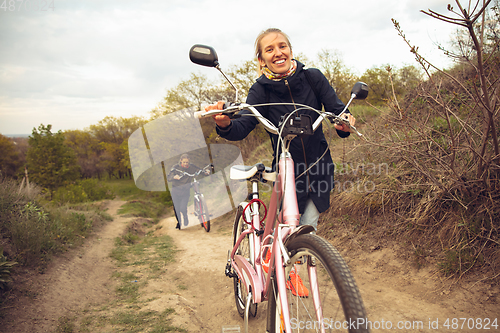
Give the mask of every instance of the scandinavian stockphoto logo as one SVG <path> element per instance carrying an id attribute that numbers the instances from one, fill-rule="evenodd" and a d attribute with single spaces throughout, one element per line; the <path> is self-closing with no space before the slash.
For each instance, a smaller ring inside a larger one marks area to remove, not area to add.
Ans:
<path id="1" fill-rule="evenodd" d="M 194 115 L 195 108 L 190 108 L 168 114 L 146 124 L 131 135 L 128 142 L 131 167 L 136 187 L 146 191 L 164 191 L 168 189 L 172 196 L 174 207 L 177 212 L 184 211 L 187 200 L 187 210 L 189 222 L 188 226 L 199 225 L 194 215 L 192 182 L 196 179 L 199 184 L 199 191 L 203 194 L 211 219 L 215 218 L 229 212 L 241 201 L 245 200 L 248 194 L 245 182 L 229 180 L 229 170 L 232 165 L 242 165 L 243 161 L 239 148 L 229 144 L 207 144 L 199 121 Z M 189 176 L 193 172 L 208 165 L 213 165 L 213 170 L 207 174 L 201 173 L 195 177 Z M 187 158 L 191 167 L 183 174 L 184 169 L 180 165 L 181 158 Z M 168 177 L 173 168 L 179 176 L 180 180 L 176 182 L 173 177 Z M 175 196 L 180 194 L 187 195 L 186 200 L 179 200 Z"/>
<path id="2" fill-rule="evenodd" d="M 338 163 L 335 168 L 335 174 L 336 178 L 334 191 L 339 192 L 348 192 L 371 193 L 375 191 L 376 185 L 371 179 L 375 176 L 389 175 L 389 165 L 386 163 L 381 163 L 377 164 L 373 163 Z"/>
<path id="3" fill-rule="evenodd" d="M 388 175 L 389 165 L 385 163 L 376 164 L 372 163 L 327 163 L 310 166 L 305 163 L 297 163 L 295 171 L 296 177 L 297 193 L 304 191 L 312 191 L 316 193 L 322 193 L 334 191 L 338 193 L 343 192 L 371 193 L 375 191 L 377 185 L 370 179 L 374 176 Z M 272 192 L 272 187 L 268 184 L 264 184 L 260 187 L 262 192 Z M 321 179 L 315 179 L 314 175 L 320 175 L 325 176 L 332 175 L 335 177 L 321 177 Z M 271 160 L 267 159 L 262 161 L 266 166 L 271 164 Z"/>
<path id="4" fill-rule="evenodd" d="M 320 321 L 314 320 L 300 320 L 296 318 L 292 318 L 290 322 L 292 329 L 297 330 L 311 329 L 318 330 L 322 329 L 327 330 L 347 330 L 351 331 L 358 330 L 389 330 L 393 329 L 397 331 L 403 330 L 420 330 L 425 329 L 424 322 L 420 320 L 412 321 L 405 320 L 394 323 L 390 321 L 382 319 L 380 320 L 369 320 L 366 318 L 359 318 L 346 320 L 342 321 L 331 318 L 324 318 Z M 429 322 L 428 329 L 435 329 L 435 322 Z"/>

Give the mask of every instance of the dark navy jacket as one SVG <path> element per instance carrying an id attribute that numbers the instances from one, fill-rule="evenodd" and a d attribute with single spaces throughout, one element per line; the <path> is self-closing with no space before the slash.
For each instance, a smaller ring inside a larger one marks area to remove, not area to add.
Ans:
<path id="1" fill-rule="evenodd" d="M 282 102 L 304 104 L 319 110 L 324 106 L 324 110 L 338 114 L 344 109 L 344 105 L 338 98 L 335 92 L 324 75 L 317 69 L 311 68 L 307 70 L 311 83 L 307 79 L 303 63 L 297 62 L 297 69 L 295 73 L 286 79 L 278 81 L 269 80 L 263 75 L 257 79 L 249 91 L 246 103 L 253 105 L 257 104 Z M 297 196 L 300 214 L 304 212 L 307 198 L 311 198 L 319 212 L 323 212 L 329 208 L 330 191 L 334 188 L 334 166 L 329 149 L 324 157 L 307 173 L 296 180 Z M 321 156 L 329 148 L 320 125 L 313 135 L 301 138 L 297 137 L 293 140 L 290 146 L 290 152 L 294 160 L 296 177 L 302 173 Z M 244 139 L 258 124 L 258 120 L 254 117 L 242 117 L 233 120 L 230 126 L 225 129 L 217 128 L 218 135 L 228 140 L 235 141 Z M 280 105 L 278 106 L 256 107 L 261 114 L 277 126 L 282 116 L 295 110 L 293 105 Z M 301 110 L 298 114 L 309 114 L 313 122 L 318 118 L 318 113 L 308 110 Z M 270 135 L 274 149 L 277 142 L 277 135 Z M 348 137 L 348 132 L 337 131 L 340 137 Z M 316 98 L 315 89 L 318 96 Z"/>
<path id="2" fill-rule="evenodd" d="M 186 175 L 185 173 L 194 174 L 202 169 L 190 163 L 188 168 L 183 168 L 180 164 L 176 164 L 172 166 L 172 168 L 167 176 L 167 180 L 172 183 L 172 187 L 178 187 L 186 185 L 190 185 L 193 180 L 194 177 Z M 174 179 L 174 175 L 178 175 L 182 178 L 178 179 Z M 190 186 L 184 187 L 190 190 Z"/>

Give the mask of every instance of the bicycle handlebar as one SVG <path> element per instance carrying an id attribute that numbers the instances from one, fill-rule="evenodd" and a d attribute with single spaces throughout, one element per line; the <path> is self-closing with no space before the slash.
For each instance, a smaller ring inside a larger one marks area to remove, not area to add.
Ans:
<path id="1" fill-rule="evenodd" d="M 317 129 L 323 120 L 328 119 L 332 119 L 334 123 L 341 124 L 345 124 L 359 136 L 363 136 L 354 126 L 350 124 L 348 120 L 341 117 L 345 110 L 339 115 L 329 112 L 319 111 L 309 106 L 295 103 L 270 103 L 255 105 L 251 105 L 244 103 L 227 106 L 224 110 L 198 111 L 194 113 L 195 117 L 200 118 L 208 117 L 214 115 L 223 113 L 228 115 L 230 118 L 235 113 L 245 109 L 251 112 L 264 127 L 269 132 L 273 134 L 279 134 L 279 128 L 277 127 L 266 118 L 261 115 L 259 111 L 254 107 L 258 106 L 279 105 L 293 105 L 302 108 L 308 109 L 317 112 L 319 116 L 312 126 L 313 133 Z"/>
<path id="2" fill-rule="evenodd" d="M 193 174 L 190 174 L 184 171 L 176 169 L 176 171 L 179 173 L 183 173 L 181 174 L 186 175 L 190 177 L 195 177 L 202 173 L 203 172 L 205 172 L 205 170 L 211 168 L 213 169 L 213 165 L 212 164 L 208 164 L 208 165 L 202 168 L 198 171 Z"/>

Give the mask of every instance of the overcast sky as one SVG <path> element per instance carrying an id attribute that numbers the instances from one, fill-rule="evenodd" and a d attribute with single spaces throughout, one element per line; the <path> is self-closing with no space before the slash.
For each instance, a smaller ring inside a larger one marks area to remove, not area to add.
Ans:
<path id="1" fill-rule="evenodd" d="M 444 14 L 449 0 L 359 0 L 355 1 L 301 0 L 278 1 L 274 0 L 239 1 L 235 0 L 165 0 L 161 1 L 127 0 L 16 0 L 7 2 L 7 7 L 0 8 L 0 133 L 5 135 L 14 134 L 30 134 L 33 128 L 43 124 L 52 124 L 54 130 L 83 129 L 107 116 L 125 117 L 144 116 L 161 101 L 167 89 L 175 87 L 181 80 L 188 79 L 190 73 L 200 73 L 215 79 L 220 74 L 215 70 L 194 65 L 189 60 L 188 53 L 191 46 L 197 43 L 210 45 L 216 48 L 223 69 L 253 59 L 253 46 L 255 38 L 259 32 L 270 27 L 278 27 L 289 35 L 295 52 L 299 52 L 314 60 L 321 49 L 336 50 L 341 53 L 345 64 L 360 75 L 370 67 L 390 64 L 396 67 L 414 63 L 413 56 L 392 25 L 391 18 L 398 20 L 410 41 L 419 47 L 422 54 L 442 67 L 448 67 L 451 63 L 437 50 L 436 43 L 448 44 L 455 27 L 423 15 L 419 10 L 430 8 Z"/>

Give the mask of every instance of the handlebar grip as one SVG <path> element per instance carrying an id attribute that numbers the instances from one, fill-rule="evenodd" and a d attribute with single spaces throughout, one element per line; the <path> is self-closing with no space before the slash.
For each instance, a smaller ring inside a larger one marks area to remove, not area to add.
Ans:
<path id="1" fill-rule="evenodd" d="M 194 116 L 199 119 L 209 116 L 205 114 L 208 112 L 201 110 L 203 111 L 198 111 L 194 112 Z"/>
<path id="2" fill-rule="evenodd" d="M 219 111 L 225 110 L 229 107 L 236 105 L 238 104 L 234 103 L 230 103 L 226 102 L 225 104 L 224 102 L 223 108 L 222 110 L 218 110 L 204 111 L 203 110 L 194 112 L 194 116 L 199 119 L 206 117 L 208 117 L 218 112 L 213 112 L 215 111 Z M 230 118 L 233 117 L 233 112 L 227 114 Z M 235 113 L 238 110 L 234 110 Z"/>

